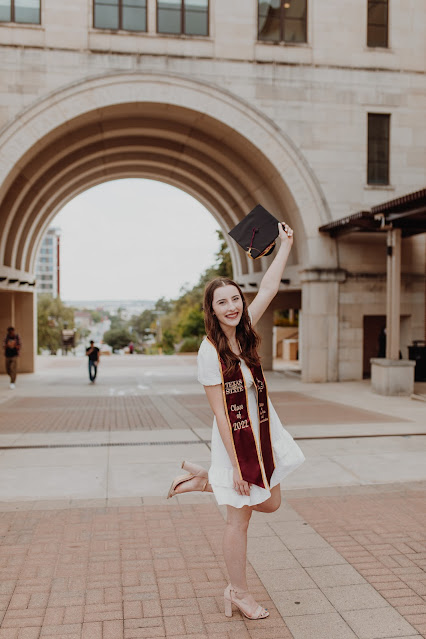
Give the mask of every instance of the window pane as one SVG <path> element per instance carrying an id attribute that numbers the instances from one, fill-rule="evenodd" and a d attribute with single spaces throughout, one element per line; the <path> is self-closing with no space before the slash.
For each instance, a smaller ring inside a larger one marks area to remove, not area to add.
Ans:
<path id="1" fill-rule="evenodd" d="M 389 142 L 390 116 L 386 114 L 368 114 L 368 165 L 367 178 L 369 184 L 389 184 Z"/>
<path id="2" fill-rule="evenodd" d="M 307 4 L 307 0 L 286 0 L 284 3 L 284 40 L 287 42 L 306 42 Z"/>
<path id="3" fill-rule="evenodd" d="M 383 25 L 387 23 L 387 2 L 382 0 L 369 0 L 368 5 L 368 19 L 369 23 L 376 24 L 381 24 Z"/>
<path id="4" fill-rule="evenodd" d="M 368 0 L 368 14 L 367 37 L 367 46 L 388 47 L 388 0 Z"/>
<path id="5" fill-rule="evenodd" d="M 301 20 L 286 19 L 284 25 L 284 42 L 306 42 L 306 25 L 305 21 Z"/>
<path id="6" fill-rule="evenodd" d="M 170 0 L 162 1 L 158 0 L 158 11 L 157 18 L 158 22 L 157 27 L 158 32 L 162 33 L 181 34 L 181 10 L 182 4 L 181 0 Z"/>
<path id="7" fill-rule="evenodd" d="M 11 0 L 0 0 L 0 21 L 10 21 L 11 19 Z"/>
<path id="8" fill-rule="evenodd" d="M 280 18 L 281 15 L 280 0 L 259 0 L 258 5 L 258 37 L 260 40 L 273 41 L 280 41 L 281 37 Z"/>
<path id="9" fill-rule="evenodd" d="M 208 35 L 208 0 L 185 0 L 184 4 L 185 8 L 184 18 L 185 18 L 184 30 L 187 35 Z"/>
<path id="10" fill-rule="evenodd" d="M 20 23 L 25 23 L 40 24 L 40 0 L 15 0 L 15 22 Z"/>
<path id="11" fill-rule="evenodd" d="M 132 7 L 123 5 L 122 12 L 122 28 L 126 30 L 141 31 L 146 31 L 146 11 L 144 7 Z"/>
<path id="12" fill-rule="evenodd" d="M 118 14 L 118 3 L 114 6 L 110 5 L 97 3 L 95 6 L 94 21 L 94 28 L 118 29 L 119 25 Z"/>
<path id="13" fill-rule="evenodd" d="M 369 25 L 368 30 L 367 46 L 372 47 L 388 47 L 388 31 L 387 26 L 373 25 Z"/>
<path id="14" fill-rule="evenodd" d="M 208 4 L 209 6 L 208 0 L 184 0 L 184 6 L 185 10 L 190 10 L 206 12 L 208 11 Z"/>

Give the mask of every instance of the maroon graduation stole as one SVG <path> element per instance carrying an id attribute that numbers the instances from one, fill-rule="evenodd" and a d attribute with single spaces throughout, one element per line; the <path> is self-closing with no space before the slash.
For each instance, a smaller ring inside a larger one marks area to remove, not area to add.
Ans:
<path id="1" fill-rule="evenodd" d="M 259 417 L 260 451 L 252 429 L 249 411 L 247 393 L 240 364 L 234 374 L 225 374 L 225 366 L 220 359 L 223 384 L 222 384 L 225 408 L 230 429 L 235 454 L 241 479 L 265 489 L 269 489 L 269 483 L 275 466 L 270 434 L 268 399 L 266 383 L 261 366 L 255 366 L 250 368 L 257 392 L 258 413 Z"/>

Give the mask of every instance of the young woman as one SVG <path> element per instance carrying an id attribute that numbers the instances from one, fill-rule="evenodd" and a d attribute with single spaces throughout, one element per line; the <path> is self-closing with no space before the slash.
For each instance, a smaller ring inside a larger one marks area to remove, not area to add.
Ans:
<path id="1" fill-rule="evenodd" d="M 260 364 L 258 352 L 259 338 L 253 327 L 259 320 L 277 293 L 293 240 L 293 231 L 285 224 L 279 224 L 280 247 L 275 258 L 262 279 L 258 294 L 248 308 L 240 287 L 231 280 L 222 278 L 213 280 L 206 286 L 204 300 L 205 323 L 207 336 L 200 346 L 198 357 L 198 379 L 203 385 L 214 416 L 211 448 L 212 462 L 209 472 L 194 463 L 183 462 L 182 467 L 190 473 L 173 480 L 168 497 L 192 491 L 213 492 L 219 505 L 227 504 L 227 521 L 223 542 L 224 558 L 231 581 L 224 594 L 226 615 L 231 616 L 234 603 L 248 619 L 263 619 L 270 613 L 258 604 L 248 590 L 246 575 L 247 532 L 252 511 L 275 512 L 281 504 L 280 481 L 304 461 L 302 452 L 284 428 L 268 398 L 266 384 Z"/>

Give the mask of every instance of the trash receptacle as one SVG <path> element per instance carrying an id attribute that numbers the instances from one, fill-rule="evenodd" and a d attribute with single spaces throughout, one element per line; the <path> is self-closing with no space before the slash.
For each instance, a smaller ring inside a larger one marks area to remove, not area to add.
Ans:
<path id="1" fill-rule="evenodd" d="M 409 355 L 409 359 L 416 361 L 415 372 L 415 381 L 426 381 L 426 340 L 413 340 L 413 344 L 408 347 Z"/>

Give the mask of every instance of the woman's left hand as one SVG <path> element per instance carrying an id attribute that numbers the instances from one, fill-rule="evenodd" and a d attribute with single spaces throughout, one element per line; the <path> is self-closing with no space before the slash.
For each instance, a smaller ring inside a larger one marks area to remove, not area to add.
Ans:
<path id="1" fill-rule="evenodd" d="M 278 224 L 279 230 L 279 236 L 282 242 L 285 243 L 289 243 L 292 247 L 294 235 L 293 230 L 293 229 L 283 222 Z"/>

